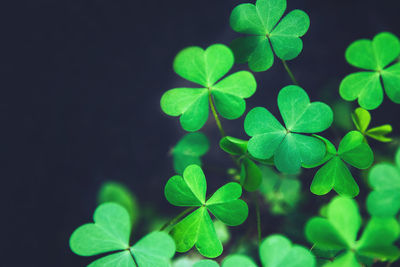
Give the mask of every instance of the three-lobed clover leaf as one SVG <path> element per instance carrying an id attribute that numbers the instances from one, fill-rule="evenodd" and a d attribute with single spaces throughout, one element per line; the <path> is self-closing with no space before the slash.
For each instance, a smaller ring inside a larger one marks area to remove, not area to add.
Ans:
<path id="1" fill-rule="evenodd" d="M 388 124 L 383 125 L 368 129 L 371 119 L 371 115 L 369 111 L 359 107 L 353 112 L 352 117 L 353 121 L 358 131 L 359 131 L 365 136 L 367 136 L 376 140 L 383 142 L 391 142 L 392 138 L 387 137 L 386 135 L 392 132 L 392 126 Z"/>
<path id="2" fill-rule="evenodd" d="M 223 248 L 221 242 L 218 238 L 211 218 L 209 212 L 211 212 L 217 219 L 230 226 L 236 226 L 244 222 L 248 215 L 248 209 L 247 205 L 243 200 L 239 199 L 242 193 L 242 188 L 238 183 L 232 182 L 225 185 L 220 188 L 206 201 L 206 180 L 202 169 L 197 165 L 190 165 L 184 171 L 182 176 L 176 175 L 169 179 L 165 187 L 165 197 L 172 205 L 179 206 L 184 206 L 197 208 L 173 227 L 171 234 L 175 241 L 178 252 L 185 252 L 191 249 L 195 245 L 200 254 L 206 257 L 213 258 L 221 255 Z"/>
<path id="3" fill-rule="evenodd" d="M 341 253 L 332 263 L 328 263 L 323 267 L 362 267 L 359 263 L 358 257 L 365 257 L 384 261 L 397 259 L 400 254 L 399 249 L 392 244 L 398 237 L 400 232 L 399 225 L 395 218 L 380 218 L 374 217 L 370 219 L 358 241 L 356 239 L 361 226 L 362 221 L 357 204 L 353 199 L 342 197 L 335 197 L 329 204 L 327 210 L 327 217 L 315 217 L 310 219 L 307 223 L 305 229 L 307 239 L 314 244 L 314 247 L 326 251 L 336 251 Z"/>
<path id="4" fill-rule="evenodd" d="M 210 146 L 208 138 L 202 133 L 197 132 L 195 133 L 189 133 L 184 136 L 176 145 L 172 150 L 173 162 L 174 169 L 176 173 L 181 174 L 183 173 L 184 169 L 188 166 L 193 164 L 202 165 L 201 157 L 208 152 Z"/>
<path id="5" fill-rule="evenodd" d="M 384 32 L 376 35 L 373 40 L 363 39 L 353 42 L 347 49 L 345 54 L 346 60 L 352 65 L 367 71 L 357 72 L 345 77 L 340 86 L 340 94 L 343 99 L 349 101 L 353 101 L 357 99 L 360 106 L 369 110 L 375 109 L 380 106 L 383 101 L 383 87 L 389 99 L 398 104 L 400 103 L 400 63 L 394 63 L 400 54 L 400 40 L 394 35 L 388 32 Z M 381 82 L 382 78 L 383 84 Z"/>
<path id="6" fill-rule="evenodd" d="M 289 239 L 282 235 L 275 234 L 270 236 L 262 241 L 259 250 L 261 262 L 263 267 L 314 267 L 316 263 L 314 255 L 307 249 L 298 245 L 293 245 Z M 230 255 L 223 260 L 221 267 L 257 267 L 257 266 L 252 259 L 244 255 Z M 209 260 L 204 260 L 196 263 L 193 267 L 218 267 L 219 265 L 215 261 Z"/>
<path id="7" fill-rule="evenodd" d="M 255 5 L 249 3 L 241 4 L 234 8 L 230 17 L 230 24 L 233 30 L 237 32 L 250 35 L 245 37 L 238 38 L 232 42 L 231 47 L 235 55 L 236 61 L 240 63 L 248 62 L 250 70 L 257 72 L 264 71 L 270 68 L 274 62 L 274 53 L 279 58 L 283 60 L 291 60 L 298 56 L 302 50 L 303 44 L 300 38 L 307 32 L 310 22 L 308 15 L 304 12 L 300 10 L 294 10 L 289 13 L 282 19 L 281 19 L 286 9 L 286 0 L 257 0 Z"/>
<path id="8" fill-rule="evenodd" d="M 227 46 L 220 44 L 216 44 L 209 47 L 205 50 L 199 47 L 188 47 L 179 52 L 174 61 L 173 66 L 176 73 L 183 78 L 202 86 L 201 88 L 177 88 L 167 91 L 161 98 L 161 107 L 164 112 L 171 116 L 180 116 L 180 122 L 183 128 L 187 131 L 197 131 L 204 125 L 208 118 L 210 101 L 213 101 L 217 112 L 223 117 L 227 119 L 237 119 L 244 113 L 246 105 L 245 99 L 253 95 L 257 86 L 254 76 L 249 71 L 240 71 L 230 75 L 224 79 L 220 80 L 232 67 L 234 62 L 234 57 L 231 51 Z"/>
<path id="9" fill-rule="evenodd" d="M 279 171 L 292 174 L 299 172 L 302 165 L 312 165 L 322 160 L 325 154 L 326 150 L 324 143 L 316 137 L 305 135 L 305 134 L 321 132 L 329 128 L 333 120 L 333 113 L 330 107 L 324 103 L 320 102 L 311 102 L 306 92 L 298 86 L 291 85 L 285 87 L 279 92 L 278 99 L 278 106 L 284 122 L 285 127 L 266 109 L 261 107 L 257 107 L 251 110 L 247 115 L 245 119 L 244 126 L 245 131 L 251 138 L 248 143 L 248 151 L 253 157 L 261 159 L 267 159 L 273 156 L 275 165 Z"/>
<path id="10" fill-rule="evenodd" d="M 134 245 L 130 247 L 129 242 L 131 231 L 131 220 L 129 215 L 125 208 L 115 203 L 105 203 L 98 206 L 94 213 L 94 223 L 89 223 L 81 226 L 74 231 L 70 239 L 70 247 L 73 252 L 81 256 L 92 256 L 110 252 L 114 253 L 99 259 L 88 265 L 90 267 L 104 267 L 125 266 L 130 267 L 145 266 L 166 267 L 170 267 L 170 260 L 175 253 L 175 244 L 173 239 L 167 234 L 163 232 L 153 232 L 145 236 Z"/>
<path id="11" fill-rule="evenodd" d="M 399 212 L 400 208 L 400 147 L 397 151 L 395 159 L 395 165 L 390 163 L 380 163 L 374 166 L 371 170 L 369 174 L 369 182 L 374 190 L 370 193 L 367 199 L 367 207 L 370 214 L 374 216 L 385 217 L 395 216 Z"/>
<path id="12" fill-rule="evenodd" d="M 261 183 L 262 179 L 262 174 L 258 166 L 254 161 L 255 159 L 250 156 L 247 152 L 247 145 L 248 141 L 233 137 L 227 136 L 221 139 L 219 143 L 222 150 L 233 156 L 239 156 L 238 162 L 240 166 L 240 183 L 246 191 L 252 192 L 258 189 Z"/>
<path id="13" fill-rule="evenodd" d="M 269 167 L 265 166 L 261 166 L 260 169 L 262 173 L 262 182 L 260 187 L 260 191 L 268 204 L 270 209 L 271 213 L 276 214 L 286 214 L 292 210 L 296 207 L 301 195 L 301 183 L 295 176 L 289 175 L 290 176 L 279 174 Z"/>
<path id="14" fill-rule="evenodd" d="M 120 205 L 126 209 L 130 216 L 131 220 L 131 226 L 133 227 L 137 222 L 140 215 L 139 206 L 135 197 L 132 193 L 127 187 L 120 183 L 112 181 L 104 183 L 101 187 L 98 193 L 97 199 L 99 204 L 110 202 L 116 203 Z"/>
<path id="15" fill-rule="evenodd" d="M 321 164 L 324 164 L 316 173 L 310 187 L 311 192 L 317 195 L 325 195 L 333 189 L 340 195 L 353 197 L 359 194 L 359 188 L 345 162 L 354 167 L 361 169 L 367 169 L 372 165 L 374 158 L 372 150 L 364 140 L 363 135 L 357 131 L 351 131 L 344 136 L 340 143 L 337 152 L 334 145 L 328 140 L 322 137 L 318 137 L 326 143 L 327 149 L 327 153 Z"/>

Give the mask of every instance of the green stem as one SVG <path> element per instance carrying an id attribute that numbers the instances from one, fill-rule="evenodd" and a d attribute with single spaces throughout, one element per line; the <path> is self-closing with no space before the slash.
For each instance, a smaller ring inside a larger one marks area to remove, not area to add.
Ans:
<path id="1" fill-rule="evenodd" d="M 211 93 L 211 90 L 209 90 L 209 101 L 212 112 L 216 122 L 218 128 L 220 132 L 222 137 L 225 137 L 226 135 L 219 118 L 215 108 Z"/>
<path id="2" fill-rule="evenodd" d="M 188 208 L 183 211 L 175 217 L 166 223 L 161 227 L 160 231 L 164 231 L 165 229 L 171 225 L 175 224 L 178 221 L 188 213 L 195 209 L 197 207 L 191 207 L 189 208 Z"/>
<path id="3" fill-rule="evenodd" d="M 299 85 L 297 81 L 292 72 L 288 66 L 285 60 L 282 59 L 282 62 L 291 79 L 294 84 L 298 86 Z"/>
<path id="4" fill-rule="evenodd" d="M 261 224 L 260 209 L 258 200 L 256 195 L 253 192 L 252 196 L 255 203 L 256 213 L 257 226 L 258 240 L 258 244 L 260 247 L 261 243 Z"/>

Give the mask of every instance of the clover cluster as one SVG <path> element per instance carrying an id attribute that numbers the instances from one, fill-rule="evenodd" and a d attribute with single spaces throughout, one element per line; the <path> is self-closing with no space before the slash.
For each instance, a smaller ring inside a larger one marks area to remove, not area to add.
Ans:
<path id="1" fill-rule="evenodd" d="M 385 32 L 377 34 L 372 40 L 363 39 L 353 42 L 345 52 L 345 58 L 352 66 L 366 70 L 351 74 L 344 78 L 338 89 L 340 96 L 347 101 L 358 100 L 359 107 L 349 114 L 355 123 L 343 133 L 335 127 L 334 112 L 328 104 L 318 101 L 311 101 L 307 92 L 299 85 L 286 61 L 295 59 L 302 52 L 303 44 L 301 38 L 308 30 L 310 23 L 309 17 L 304 11 L 294 10 L 285 15 L 287 0 L 258 0 L 255 4 L 247 3 L 236 6 L 229 17 L 232 30 L 244 35 L 232 41 L 231 45 L 215 44 L 205 49 L 195 46 L 186 48 L 178 53 L 173 63 L 173 69 L 182 78 L 194 83 L 193 87 L 173 88 L 163 94 L 160 103 L 163 113 L 179 118 L 181 127 L 188 132 L 171 151 L 175 173 L 167 182 L 164 191 L 166 200 L 172 205 L 185 208 L 179 215 L 156 226 L 147 227 L 150 233 L 131 246 L 131 228 L 138 222 L 140 206 L 128 189 L 117 183 L 107 183 L 99 193 L 99 205 L 94 214 L 94 222 L 79 227 L 71 236 L 70 245 L 73 252 L 82 256 L 91 256 L 113 252 L 92 262 L 89 266 L 163 267 L 171 266 L 204 267 L 251 267 L 255 266 L 274 267 L 351 267 L 370 266 L 378 261 L 395 262 L 400 256 L 400 250 L 394 245 L 400 234 L 399 222 L 396 218 L 400 209 L 400 148 L 397 152 L 394 164 L 382 162 L 374 165 L 375 156 L 368 139 L 391 144 L 392 125 L 387 124 L 370 128 L 371 118 L 370 110 L 378 108 L 382 103 L 385 91 L 389 99 L 400 104 L 400 41 L 395 35 Z M 262 235 L 261 212 L 288 216 L 300 204 L 303 192 L 299 176 L 311 176 L 315 173 L 309 185 L 310 192 L 317 196 L 325 195 L 334 190 L 336 195 L 328 204 L 321 206 L 320 215 L 307 220 L 303 237 L 312 245 L 311 249 L 294 243 L 283 234 Z M 257 82 L 252 72 L 268 71 L 277 59 L 281 60 L 294 84 L 283 86 L 276 101 L 281 117 L 274 116 L 270 107 L 253 107 L 245 115 L 243 128 L 249 139 L 241 139 L 227 134 L 220 119 L 235 120 L 246 113 L 246 100 L 256 94 Z M 207 181 L 203 169 L 203 157 L 210 149 L 212 143 L 204 133 L 199 132 L 208 120 L 211 113 L 220 132 L 219 147 L 232 158 L 232 167 L 221 175 L 229 180 L 212 194 L 207 195 Z M 360 193 L 359 183 L 367 183 L 373 188 L 366 201 L 367 211 L 371 216 L 359 234 L 363 219 L 357 201 L 353 199 Z M 248 230 L 240 231 L 241 239 L 232 241 L 229 228 L 244 224 L 252 210 L 249 203 L 254 204 L 255 224 L 246 223 Z M 256 243 L 260 259 L 254 259 L 254 253 L 239 248 L 244 239 Z M 249 69 L 228 74 L 235 63 L 248 63 Z M 330 142 L 326 131 L 333 128 L 340 141 Z M 257 239 L 250 234 L 253 227 L 257 227 Z M 186 254 L 172 260 L 176 252 Z"/>

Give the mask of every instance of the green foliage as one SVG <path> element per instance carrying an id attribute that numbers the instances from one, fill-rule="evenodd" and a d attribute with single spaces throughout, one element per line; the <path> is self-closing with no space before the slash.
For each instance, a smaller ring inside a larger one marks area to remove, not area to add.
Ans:
<path id="1" fill-rule="evenodd" d="M 217 218 L 226 224 L 231 226 L 235 226 L 244 222 L 248 215 L 248 209 L 247 205 L 244 201 L 239 199 L 242 193 L 242 187 L 237 183 L 231 182 L 221 187 L 206 201 L 206 180 L 202 169 L 196 165 L 190 165 L 184 170 L 183 177 L 177 175 L 170 178 L 165 187 L 165 197 L 172 205 L 179 206 L 184 206 L 195 207 L 198 208 L 174 226 L 171 234 L 175 241 L 178 252 L 186 252 L 195 245 L 198 251 L 205 257 L 213 258 L 221 255 L 223 248 L 221 242 L 218 238 L 211 218 L 208 212 L 210 212 Z"/>
<path id="2" fill-rule="evenodd" d="M 214 102 L 217 111 L 221 116 L 227 119 L 237 119 L 244 113 L 246 106 L 245 99 L 253 95 L 256 90 L 256 82 L 252 74 L 247 71 L 240 71 L 220 80 L 232 67 L 234 62 L 234 57 L 230 49 L 224 45 L 220 44 L 216 44 L 209 47 L 205 50 L 199 47 L 188 47 L 179 52 L 175 59 L 173 64 L 175 72 L 183 78 L 202 86 L 201 88 L 176 88 L 168 91 L 161 97 L 161 107 L 164 112 L 171 116 L 180 116 L 180 121 L 183 128 L 187 131 L 197 131 L 204 125 L 208 118 L 210 101 Z"/>
<path id="3" fill-rule="evenodd" d="M 308 15 L 304 12 L 300 10 L 294 10 L 289 13 L 282 19 L 281 18 L 286 9 L 286 0 L 257 0 L 255 5 L 247 3 L 238 5 L 231 13 L 230 24 L 233 30 L 237 32 L 250 35 L 245 37 L 240 37 L 232 42 L 231 47 L 235 55 L 235 58 L 238 63 L 243 63 L 248 62 L 251 70 L 256 72 L 268 70 L 274 64 L 274 53 L 279 58 L 283 60 L 291 60 L 298 56 L 302 50 L 303 46 L 301 38 L 308 30 L 310 23 Z"/>
<path id="4" fill-rule="evenodd" d="M 273 156 L 275 165 L 279 171 L 292 174 L 298 173 L 302 165 L 312 165 L 317 163 L 322 160 L 326 152 L 324 143 L 316 137 L 305 135 L 303 133 L 316 133 L 324 131 L 332 124 L 333 118 L 333 113 L 329 106 L 321 102 L 315 102 L 311 103 L 307 94 L 301 87 L 291 85 L 285 87 L 279 92 L 278 99 L 278 106 L 285 124 L 286 128 L 266 109 L 261 107 L 257 107 L 253 109 L 247 114 L 244 124 L 244 128 L 247 134 L 252 137 L 249 141 L 248 146 L 249 153 L 256 158 L 267 159 Z"/>
<path id="5" fill-rule="evenodd" d="M 177 174 L 182 174 L 185 168 L 190 165 L 195 164 L 202 166 L 201 156 L 205 155 L 208 151 L 210 146 L 208 138 L 202 133 L 198 132 L 196 133 L 190 133 L 185 135 L 176 145 L 172 150 L 173 160 L 174 169 Z"/>
<path id="6" fill-rule="evenodd" d="M 81 256 L 92 256 L 110 252 L 114 253 L 99 259 L 91 263 L 89 267 L 102 267 L 125 266 L 133 267 L 140 266 L 145 266 L 166 267 L 170 266 L 170 260 L 175 253 L 175 245 L 173 239 L 167 234 L 163 232 L 153 232 L 144 237 L 132 246 L 128 245 L 131 232 L 131 228 L 130 217 L 125 208 L 115 203 L 106 203 L 100 205 L 96 210 L 93 217 L 95 223 L 89 223 L 81 226 L 74 231 L 70 239 L 70 247 L 73 252 Z"/>
<path id="7" fill-rule="evenodd" d="M 299 180 L 294 176 L 287 176 L 281 175 L 275 172 L 272 168 L 265 166 L 261 166 L 260 168 L 263 176 L 261 185 L 260 187 L 260 191 L 264 197 L 270 208 L 271 213 L 276 214 L 286 214 L 295 208 L 300 198 L 301 190 L 301 184 Z"/>
<path id="8" fill-rule="evenodd" d="M 240 183 L 246 191 L 252 192 L 258 189 L 261 183 L 262 175 L 260 169 L 254 161 L 255 159 L 250 156 L 247 152 L 247 147 L 248 141 L 236 138 L 229 136 L 225 136 L 220 141 L 220 146 L 222 150 L 233 156 L 240 156 L 237 162 L 240 166 Z"/>
<path id="9" fill-rule="evenodd" d="M 327 139 L 320 137 L 326 144 L 327 148 L 327 153 L 321 164 L 324 164 L 316 173 L 310 187 L 311 192 L 317 195 L 324 195 L 329 193 L 333 188 L 339 195 L 353 197 L 359 194 L 359 188 L 345 162 L 350 165 L 359 169 L 368 169 L 372 164 L 374 159 L 372 150 L 364 140 L 363 135 L 357 131 L 351 131 L 344 136 L 339 145 L 338 152 L 334 145 Z"/>
<path id="10" fill-rule="evenodd" d="M 347 61 L 355 67 L 363 69 L 368 71 L 359 72 L 348 75 L 342 82 L 340 86 L 340 94 L 343 99 L 349 101 L 353 101 L 357 99 L 360 106 L 369 110 L 375 109 L 380 106 L 383 100 L 383 87 L 389 99 L 398 104 L 400 103 L 400 63 L 394 63 L 400 54 L 400 40 L 394 35 L 388 32 L 384 32 L 376 35 L 372 40 L 362 39 L 354 42 L 347 48 L 345 56 Z M 383 85 L 380 80 L 383 80 Z"/>
<path id="11" fill-rule="evenodd" d="M 109 182 L 105 182 L 101 187 L 98 193 L 97 199 L 99 204 L 110 202 L 116 203 L 120 205 L 125 208 L 129 215 L 131 219 L 131 226 L 133 227 L 137 222 L 139 215 L 140 217 L 139 206 L 135 197 L 128 188 L 121 184 L 116 182 L 111 181 Z"/>
<path id="12" fill-rule="evenodd" d="M 369 195 L 367 201 L 367 208 L 371 215 L 375 216 L 386 217 L 395 216 L 399 212 L 400 208 L 400 147 L 396 154 L 396 160 L 395 165 L 388 163 L 381 163 L 374 166 L 371 170 L 369 174 L 369 183 L 374 189 Z"/>
<path id="13" fill-rule="evenodd" d="M 399 249 L 392 244 L 398 238 L 400 231 L 398 222 L 393 218 L 371 218 L 358 241 L 356 239 L 361 226 L 362 221 L 357 204 L 354 200 L 342 197 L 335 197 L 329 204 L 327 210 L 327 217 L 314 217 L 307 222 L 305 229 L 307 239 L 313 244 L 315 248 L 328 251 L 344 251 L 332 262 L 323 266 L 348 267 L 362 267 L 358 262 L 360 257 L 364 257 L 381 260 L 394 260 L 398 258 L 400 254 Z"/>
<path id="14" fill-rule="evenodd" d="M 369 129 L 368 129 L 371 119 L 371 115 L 368 111 L 364 109 L 359 107 L 353 112 L 352 117 L 353 121 L 358 131 L 359 131 L 365 136 L 367 136 L 376 140 L 383 142 L 391 142 L 393 138 L 386 137 L 386 135 L 392 132 L 392 126 L 388 124 L 387 124 Z"/>

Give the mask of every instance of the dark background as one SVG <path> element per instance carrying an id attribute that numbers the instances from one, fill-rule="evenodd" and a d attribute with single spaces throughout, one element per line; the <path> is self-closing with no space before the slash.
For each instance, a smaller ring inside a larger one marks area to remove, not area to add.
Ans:
<path id="1" fill-rule="evenodd" d="M 123 182 L 134 191 L 142 205 L 153 203 L 162 214 L 169 206 L 163 196 L 163 186 L 173 172 L 168 152 L 184 133 L 176 119 L 162 114 L 158 101 L 165 90 L 183 85 L 184 81 L 172 72 L 172 61 L 177 52 L 186 46 L 195 45 L 206 47 L 214 43 L 228 43 L 239 35 L 229 28 L 229 15 L 234 6 L 247 1 L 222 0 L 150 1 L 87 1 L 83 0 L 53 1 L 37 0 L 33 1 L 2 1 L 0 15 L 1 40 L 0 47 L 2 124 L 1 215 L 2 229 L 0 255 L 0 266 L 83 266 L 91 261 L 75 255 L 69 250 L 68 239 L 74 228 L 90 220 L 96 205 L 96 193 L 102 182 L 111 179 Z M 301 85 L 316 99 L 328 84 L 332 85 L 330 100 L 339 100 L 337 85 L 345 75 L 354 71 L 344 60 L 344 49 L 353 41 L 360 38 L 370 38 L 382 31 L 390 31 L 400 36 L 399 0 L 343 0 L 288 0 L 288 11 L 298 8 L 307 11 L 311 20 L 311 27 L 305 36 L 303 53 L 289 64 Z M 262 104 L 277 114 L 276 101 L 278 90 L 291 82 L 280 63 L 276 61 L 270 71 L 255 74 L 259 85 L 256 94 L 247 102 L 249 108 Z M 203 130 L 212 140 L 212 148 L 205 161 L 212 165 L 230 165 L 229 158 L 217 149 L 218 135 L 211 117 Z M 373 115 L 377 124 L 392 123 L 396 129 L 400 108 L 387 100 Z M 237 136 L 244 136 L 242 118 L 235 121 L 222 121 L 228 133 Z M 247 65 L 241 65 L 238 69 L 246 69 Z"/>

